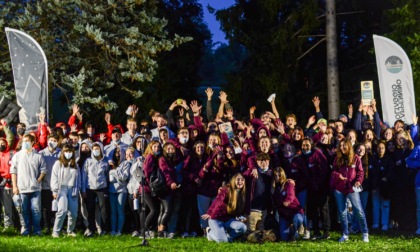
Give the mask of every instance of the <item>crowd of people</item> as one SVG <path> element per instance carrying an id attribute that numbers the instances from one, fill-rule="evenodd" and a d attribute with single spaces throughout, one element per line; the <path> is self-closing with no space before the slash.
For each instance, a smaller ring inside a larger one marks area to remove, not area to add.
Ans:
<path id="1" fill-rule="evenodd" d="M 134 105 L 128 106 L 126 125 L 112 125 L 111 114 L 105 113 L 106 132 L 96 132 L 100 125 L 85 122 L 78 106 L 74 104 L 68 123 L 58 122 L 54 126 L 47 123 L 43 114 L 38 115 L 40 122 L 36 131 L 26 132 L 26 124 L 9 125 L 2 119 L 0 127 L 0 196 L 3 212 L 3 225 L 6 230 L 18 228 L 22 235 L 35 235 L 50 234 L 54 239 L 64 235 L 75 237 L 78 231 L 88 237 L 110 234 L 115 237 L 128 232 L 134 237 L 149 238 L 195 237 L 202 235 L 215 242 L 230 242 L 259 230 L 275 229 L 280 241 L 301 239 L 321 240 L 330 238 L 330 231 L 335 228 L 341 230 L 342 235 L 338 242 L 348 241 L 350 234 L 361 233 L 363 242 L 369 242 L 369 229 L 386 232 L 390 229 L 409 230 L 420 236 L 420 152 L 417 119 L 413 114 L 413 125 L 407 125 L 398 119 L 392 127 L 381 121 L 374 99 L 369 106 L 361 104 L 355 112 L 350 104 L 347 112 L 334 120 L 325 119 L 320 109 L 320 98 L 312 98 L 314 114 L 300 127 L 294 114 L 285 115 L 283 122 L 275 105 L 275 96 L 269 96 L 272 111 L 262 111 L 257 118 L 257 107 L 250 107 L 248 120 L 239 120 L 224 91 L 219 94 L 220 105 L 215 115 L 212 108 L 213 90 L 208 87 L 206 110 L 194 100 L 189 105 L 181 98 L 173 102 L 165 114 L 151 110 L 149 119 L 137 118 L 138 107 Z M 66 219 L 66 231 L 62 231 Z"/>

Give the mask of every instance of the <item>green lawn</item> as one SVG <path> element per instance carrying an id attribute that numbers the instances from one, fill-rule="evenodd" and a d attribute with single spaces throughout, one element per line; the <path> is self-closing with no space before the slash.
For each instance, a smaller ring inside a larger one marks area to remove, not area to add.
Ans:
<path id="1" fill-rule="evenodd" d="M 214 242 L 210 242 L 203 238 L 186 238 L 188 239 L 177 238 L 172 240 L 168 239 L 153 239 L 149 241 L 149 246 L 145 248 L 138 247 L 142 240 L 138 238 L 134 238 L 129 235 L 125 235 L 118 237 L 112 237 L 107 235 L 102 237 L 84 238 L 80 233 L 78 238 L 71 238 L 65 237 L 57 239 L 53 239 L 49 236 L 37 237 L 22 237 L 13 232 L 2 233 L 0 237 L 0 251 L 116 251 L 191 251 L 214 251 L 212 252 L 224 251 L 326 251 L 420 251 L 420 238 L 412 235 L 393 232 L 391 231 L 385 235 L 380 233 L 370 235 L 370 243 L 363 243 L 361 240 L 361 235 L 350 235 L 350 241 L 340 244 L 336 241 L 340 237 L 340 233 L 333 233 L 330 240 L 322 241 L 299 241 L 291 243 L 280 242 L 278 243 L 267 243 L 262 245 L 245 243 L 217 244 Z"/>

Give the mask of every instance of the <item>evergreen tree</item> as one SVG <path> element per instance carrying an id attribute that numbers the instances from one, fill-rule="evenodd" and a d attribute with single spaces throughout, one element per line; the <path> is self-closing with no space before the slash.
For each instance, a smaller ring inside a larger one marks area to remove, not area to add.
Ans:
<path id="1" fill-rule="evenodd" d="M 157 58 L 160 53 L 166 52 L 192 39 L 172 33 L 169 37 L 166 28 L 168 21 L 157 15 L 157 1 L 135 0 L 112 0 L 104 1 L 72 0 L 46 0 L 42 1 L 8 1 L 0 2 L 0 9 L 1 69 L 4 77 L 6 71 L 10 72 L 10 59 L 5 54 L 7 46 L 5 39 L 4 27 L 9 27 L 21 30 L 26 32 L 37 40 L 44 50 L 49 62 L 49 87 L 58 87 L 72 95 L 70 99 L 72 103 L 85 104 L 87 109 L 93 106 L 97 109 L 115 110 L 118 106 L 116 101 L 126 99 L 136 99 L 141 97 L 145 88 L 151 84 L 158 65 Z"/>

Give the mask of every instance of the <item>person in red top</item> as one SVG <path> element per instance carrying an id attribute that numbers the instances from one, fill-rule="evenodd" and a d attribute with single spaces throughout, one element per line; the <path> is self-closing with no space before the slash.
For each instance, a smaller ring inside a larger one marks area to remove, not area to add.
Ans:
<path id="1" fill-rule="evenodd" d="M 10 163 L 12 156 L 7 140 L 4 138 L 0 138 L 0 201 L 3 206 L 4 212 L 4 228 L 6 229 L 14 227 L 13 218 L 14 211 L 13 207 L 12 192 L 11 180 L 10 167 Z"/>
<path id="2" fill-rule="evenodd" d="M 359 192 L 353 191 L 361 187 L 364 176 L 364 172 L 360 158 L 355 154 L 350 140 L 344 139 L 339 142 L 339 146 L 337 150 L 337 155 L 333 164 L 333 170 L 331 176 L 331 187 L 335 196 L 339 214 L 341 227 L 343 234 L 339 241 L 339 242 L 343 242 L 349 239 L 348 217 L 346 200 L 349 199 L 352 205 L 353 211 L 359 222 L 360 228 L 362 232 L 362 238 L 363 242 L 369 242 L 368 231 L 365 214 L 362 208 Z"/>
<path id="3" fill-rule="evenodd" d="M 274 207 L 277 211 L 279 215 L 279 219 L 280 235 L 281 240 L 285 241 L 289 239 L 288 235 L 285 231 L 289 229 L 290 239 L 295 240 L 298 236 L 298 229 L 303 225 L 304 221 L 304 213 L 303 209 L 298 200 L 296 196 L 295 187 L 295 183 L 292 179 L 287 179 L 285 171 L 281 167 L 274 172 L 274 180 L 272 192 Z M 289 228 L 292 222 L 294 224 L 290 230 Z"/>
<path id="4" fill-rule="evenodd" d="M 246 197 L 245 178 L 239 173 L 232 177 L 229 186 L 223 187 L 211 205 L 206 214 L 202 215 L 202 219 L 209 221 L 209 227 L 207 230 L 207 237 L 209 241 L 224 242 L 232 242 L 234 239 L 239 237 L 246 232 L 247 228 L 244 222 L 247 220 L 243 217 L 245 206 Z"/>

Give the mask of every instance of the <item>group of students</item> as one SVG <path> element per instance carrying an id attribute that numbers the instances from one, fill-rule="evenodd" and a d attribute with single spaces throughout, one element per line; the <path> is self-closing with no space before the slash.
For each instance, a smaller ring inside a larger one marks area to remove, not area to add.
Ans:
<path id="1" fill-rule="evenodd" d="M 321 113 L 319 97 L 312 99 L 316 115 L 310 117 L 305 127 L 298 127 L 295 114 L 287 114 L 283 123 L 277 111 L 274 96 L 269 97 L 272 111 L 264 111 L 259 118 L 255 116 L 256 107 L 250 107 L 249 121 L 238 121 L 224 91 L 220 92 L 218 112 L 213 116 L 212 103 L 213 89 L 207 88 L 206 118 L 202 114 L 202 107 L 195 100 L 188 105 L 184 99 L 173 101 L 165 115 L 153 110 L 149 113 L 151 121 L 137 119 L 138 108 L 134 105 L 128 107 L 126 126 L 111 124 L 111 114 L 104 115 L 108 132 L 96 133 L 97 125 L 83 121 L 83 115 L 77 105 L 72 106 L 72 114 L 67 124 L 58 122 L 55 127 L 49 126 L 41 113 L 38 131 L 26 132 L 24 124 L 20 123 L 14 127 L 1 120 L 0 157 L 0 197 L 3 208 L 3 224 L 6 229 L 21 226 L 21 235 L 41 235 L 42 227 L 56 239 L 60 236 L 67 217 L 67 236 L 76 236 L 75 227 L 84 229 L 84 236 L 91 237 L 95 234 L 119 236 L 124 232 L 131 232 L 132 236 L 146 238 L 162 237 L 173 238 L 178 235 L 184 238 L 204 234 L 208 239 L 218 242 L 230 242 L 252 232 L 275 227 L 280 240 L 310 239 L 315 240 L 329 239 L 332 224 L 340 223 L 342 235 L 338 242 L 348 241 L 350 233 L 361 233 L 363 242 L 369 242 L 368 227 L 385 231 L 391 228 L 414 230 L 420 236 L 420 165 L 417 118 L 413 116 L 414 125 L 406 126 L 403 121 L 396 121 L 391 128 L 381 121 L 373 99 L 370 106 L 361 104 L 355 114 L 350 104 L 347 115 L 340 115 L 337 120 L 326 120 Z M 417 216 L 417 227 L 412 226 Z"/>

